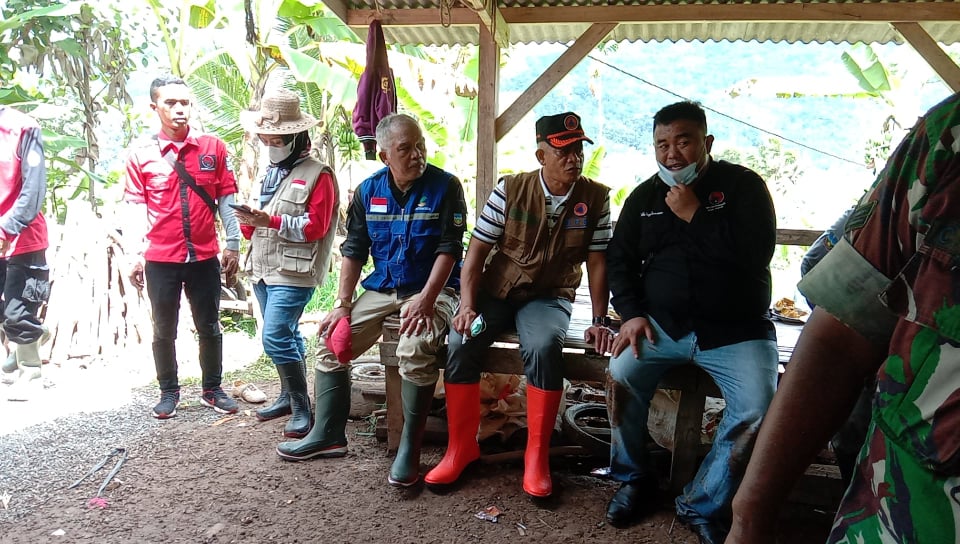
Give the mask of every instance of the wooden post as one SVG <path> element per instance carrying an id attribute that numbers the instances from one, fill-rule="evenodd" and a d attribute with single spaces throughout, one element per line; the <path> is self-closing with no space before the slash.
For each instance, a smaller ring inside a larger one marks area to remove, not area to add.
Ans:
<path id="1" fill-rule="evenodd" d="M 495 134 L 495 127 L 498 110 L 499 66 L 500 49 L 489 30 L 483 25 L 479 25 L 479 34 L 478 118 L 477 125 L 477 166 L 475 186 L 476 206 L 477 214 L 492 191 L 498 178 L 497 163 L 497 144 Z"/>

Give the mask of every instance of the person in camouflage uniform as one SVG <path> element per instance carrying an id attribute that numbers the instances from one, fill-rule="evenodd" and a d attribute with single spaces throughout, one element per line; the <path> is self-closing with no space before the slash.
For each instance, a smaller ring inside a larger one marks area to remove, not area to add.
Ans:
<path id="1" fill-rule="evenodd" d="M 956 94 L 931 109 L 908 134 L 846 224 L 843 240 L 798 284 L 801 291 L 817 305 L 800 338 L 763 426 L 744 480 L 734 500 L 734 524 L 727 542 L 743 544 L 772 542 L 779 508 L 797 479 L 853 405 L 864 377 L 878 373 L 871 425 L 851 484 L 842 499 L 828 543 L 960 543 L 960 94 Z"/>

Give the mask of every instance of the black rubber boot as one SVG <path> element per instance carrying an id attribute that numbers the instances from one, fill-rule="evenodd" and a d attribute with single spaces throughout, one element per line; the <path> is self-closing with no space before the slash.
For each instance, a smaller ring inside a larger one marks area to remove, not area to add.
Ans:
<path id="1" fill-rule="evenodd" d="M 350 406 L 350 375 L 347 370 L 332 372 L 315 371 L 315 391 L 316 405 L 313 428 L 302 440 L 280 443 L 277 448 L 278 455 L 285 460 L 298 461 L 321 457 L 343 457 L 347 452 L 347 443 L 345 428 Z"/>
<path id="2" fill-rule="evenodd" d="M 286 382 L 288 391 L 289 402 L 292 415 L 285 426 L 283 436 L 291 438 L 302 438 L 310 431 L 312 420 L 311 406 L 307 388 L 306 378 L 302 371 L 300 363 L 289 363 L 277 366 L 278 372 L 281 376 L 281 380 Z"/>
<path id="3" fill-rule="evenodd" d="M 263 421 L 272 420 L 283 416 L 290 415 L 292 411 L 289 395 L 287 380 L 284 375 L 280 370 L 281 366 L 291 366 L 299 368 L 299 364 L 288 363 L 287 365 L 280 365 L 276 366 L 280 379 L 281 390 L 275 401 L 269 406 L 256 410 L 255 415 L 258 420 Z"/>
<path id="4" fill-rule="evenodd" d="M 391 485 L 398 487 L 408 487 L 417 483 L 420 478 L 420 457 L 422 441 L 427 419 L 432 403 L 435 388 L 435 384 L 424 386 L 418 386 L 403 379 L 401 388 L 404 422 L 400 441 L 396 455 L 389 474 L 388 481 Z"/>

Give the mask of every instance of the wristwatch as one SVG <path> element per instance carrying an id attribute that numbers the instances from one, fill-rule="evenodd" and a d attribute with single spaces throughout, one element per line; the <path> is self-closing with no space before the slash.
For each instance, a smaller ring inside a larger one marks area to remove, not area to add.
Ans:
<path id="1" fill-rule="evenodd" d="M 337 298 L 333 306 L 334 309 L 344 308 L 351 309 L 353 305 L 352 301 L 347 299 L 341 298 Z"/>
<path id="2" fill-rule="evenodd" d="M 592 325 L 597 326 L 609 327 L 611 324 L 611 320 L 609 316 L 603 315 L 605 316 L 594 316 L 592 321 Z"/>

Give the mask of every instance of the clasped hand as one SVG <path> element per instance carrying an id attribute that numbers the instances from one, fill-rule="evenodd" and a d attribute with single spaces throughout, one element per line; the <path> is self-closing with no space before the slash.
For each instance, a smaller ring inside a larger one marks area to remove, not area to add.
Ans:
<path id="1" fill-rule="evenodd" d="M 616 336 L 615 332 L 608 327 L 596 325 L 592 325 L 584 331 L 584 339 L 587 343 L 591 343 L 597 353 L 602 355 L 611 352 Z"/>

